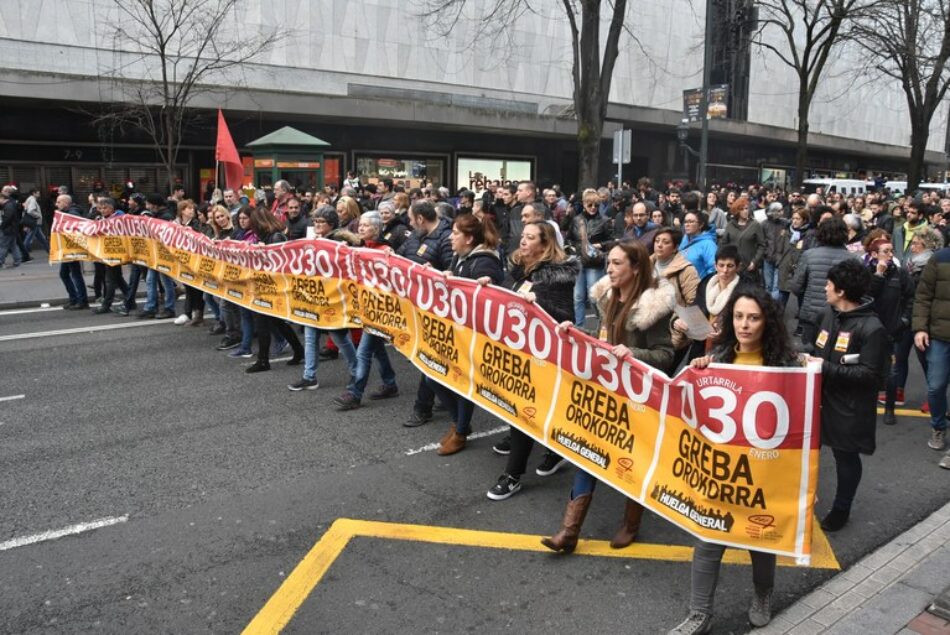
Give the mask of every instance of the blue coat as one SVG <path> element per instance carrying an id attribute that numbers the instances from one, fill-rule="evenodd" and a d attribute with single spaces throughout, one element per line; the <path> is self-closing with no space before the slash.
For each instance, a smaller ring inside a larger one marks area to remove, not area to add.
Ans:
<path id="1" fill-rule="evenodd" d="M 693 238 L 685 234 L 678 249 L 696 269 L 700 279 L 704 277 L 715 270 L 715 256 L 718 249 L 716 229 L 713 227 Z"/>

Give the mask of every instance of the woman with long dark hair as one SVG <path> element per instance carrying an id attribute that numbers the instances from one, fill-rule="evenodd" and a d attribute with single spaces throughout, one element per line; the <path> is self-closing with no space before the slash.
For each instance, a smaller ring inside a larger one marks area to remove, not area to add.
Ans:
<path id="1" fill-rule="evenodd" d="M 556 231 L 553 225 L 545 221 L 534 221 L 524 225 L 518 250 L 511 256 L 510 288 L 530 301 L 535 303 L 560 323 L 571 320 L 573 315 L 573 290 L 576 279 L 580 272 L 580 263 L 575 259 L 569 258 L 558 244 Z M 534 444 L 533 439 L 516 428 L 512 427 L 508 438 L 492 447 L 495 452 L 508 455 L 506 468 L 495 484 L 487 493 L 488 498 L 500 501 L 508 498 L 521 490 L 521 478 L 526 470 L 527 462 Z M 535 472 L 540 476 L 553 475 L 566 461 L 550 449 Z"/>
<path id="2" fill-rule="evenodd" d="M 720 315 L 718 327 L 719 331 L 712 354 L 692 360 L 692 367 L 703 369 L 713 362 L 750 366 L 787 367 L 801 365 L 800 357 L 792 346 L 782 315 L 782 307 L 761 287 L 745 284 L 737 289 Z M 698 635 L 710 632 L 713 612 L 713 602 L 724 550 L 724 545 L 699 541 L 695 544 L 691 568 L 690 612 L 686 619 L 669 633 L 673 635 L 687 634 Z M 766 626 L 771 619 L 771 598 L 775 575 L 776 555 L 750 550 L 754 588 L 754 597 L 748 612 L 749 621 L 756 627 Z"/>
<path id="3" fill-rule="evenodd" d="M 269 356 L 272 334 L 278 334 L 290 344 L 293 350 L 293 358 L 287 362 L 291 366 L 300 364 L 304 358 L 303 348 L 295 332 L 287 322 L 278 318 L 255 312 L 253 318 L 257 336 L 258 346 L 257 359 L 255 363 L 246 369 L 246 373 L 255 373 L 270 370 Z M 261 243 L 268 245 L 287 241 L 287 236 L 283 233 L 284 224 L 266 208 L 256 207 L 249 213 L 249 228 L 258 238 Z"/>
<path id="4" fill-rule="evenodd" d="M 607 255 L 607 276 L 596 283 L 591 290 L 591 297 L 600 318 L 600 338 L 610 346 L 614 355 L 621 359 L 629 355 L 642 362 L 668 374 L 672 369 L 674 356 L 669 323 L 675 301 L 673 288 L 664 282 L 662 286 L 654 276 L 649 253 L 642 243 L 634 241 L 617 244 Z M 583 470 L 577 470 L 560 532 L 541 541 L 545 546 L 555 551 L 570 553 L 575 549 L 580 529 L 589 507 L 596 482 L 595 478 Z M 621 527 L 610 543 L 613 548 L 622 548 L 632 543 L 637 535 L 644 508 L 635 501 L 628 499 Z M 568 321 L 558 325 L 558 331 L 565 332 L 571 325 Z"/>

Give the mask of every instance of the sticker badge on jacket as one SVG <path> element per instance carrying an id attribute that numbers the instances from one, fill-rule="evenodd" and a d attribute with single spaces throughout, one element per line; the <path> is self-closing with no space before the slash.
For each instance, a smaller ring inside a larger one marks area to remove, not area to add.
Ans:
<path id="1" fill-rule="evenodd" d="M 851 332 L 840 332 L 837 337 L 834 350 L 837 352 L 841 352 L 843 353 L 847 351 L 850 342 L 851 336 Z"/>
<path id="2" fill-rule="evenodd" d="M 608 331 L 606 326 L 602 325 L 599 330 L 598 339 L 605 342 L 608 340 Z"/>
<path id="3" fill-rule="evenodd" d="M 526 280 L 518 287 L 517 291 L 522 294 L 528 294 L 531 290 L 533 285 L 531 281 Z"/>
<path id="4" fill-rule="evenodd" d="M 817 348 L 824 348 L 827 342 L 829 335 L 829 331 L 822 329 L 817 338 L 815 343 Z"/>
<path id="5" fill-rule="evenodd" d="M 427 248 L 427 244 L 422 244 L 419 248 L 416 253 L 417 256 L 423 256 L 426 252 Z"/>

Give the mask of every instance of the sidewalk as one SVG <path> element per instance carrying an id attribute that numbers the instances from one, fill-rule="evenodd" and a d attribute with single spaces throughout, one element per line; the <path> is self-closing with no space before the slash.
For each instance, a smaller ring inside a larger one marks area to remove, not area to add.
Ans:
<path id="1" fill-rule="evenodd" d="M 8 309 L 38 307 L 45 303 L 55 306 L 68 304 L 68 299 L 65 288 L 59 277 L 59 264 L 49 265 L 47 253 L 35 249 L 32 261 L 24 263 L 15 268 L 8 266 L 0 268 L 0 309 Z M 92 263 L 82 263 L 87 284 L 92 284 L 93 272 Z M 89 293 L 91 301 L 92 293 L 90 289 Z"/>
<path id="2" fill-rule="evenodd" d="M 926 611 L 938 594 L 944 593 L 939 603 L 945 613 L 950 610 L 950 502 L 912 528 L 881 547 L 775 616 L 766 628 L 750 631 L 756 635 L 811 635 L 821 633 L 832 635 L 864 635 L 891 634 L 950 635 L 950 621 Z"/>

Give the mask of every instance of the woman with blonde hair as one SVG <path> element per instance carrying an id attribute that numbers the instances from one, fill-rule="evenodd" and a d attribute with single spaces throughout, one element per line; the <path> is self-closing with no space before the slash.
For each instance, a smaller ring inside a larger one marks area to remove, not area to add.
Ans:
<path id="1" fill-rule="evenodd" d="M 361 214 L 361 209 L 359 204 L 356 199 L 348 196 L 341 196 L 336 203 L 336 209 L 339 219 L 339 225 L 340 229 L 354 233 L 358 233 L 358 227 Z"/>

